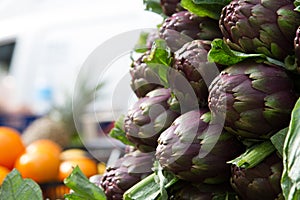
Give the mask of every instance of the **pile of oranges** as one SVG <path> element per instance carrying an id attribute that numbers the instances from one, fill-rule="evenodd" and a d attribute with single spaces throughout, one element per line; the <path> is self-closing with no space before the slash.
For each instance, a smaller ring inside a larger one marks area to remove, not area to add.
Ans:
<path id="1" fill-rule="evenodd" d="M 19 171 L 23 178 L 30 178 L 38 183 L 61 182 L 70 174 L 75 166 L 79 166 L 82 172 L 88 177 L 98 174 L 98 165 L 95 160 L 84 155 L 83 150 L 68 150 L 62 151 L 62 148 L 56 143 L 50 140 L 46 139 L 37 140 L 25 147 L 23 143 L 19 132 L 14 129 L 7 127 L 0 127 L 0 186 L 7 175 L 14 167 Z M 80 153 L 74 153 L 76 152 L 82 152 Z"/>

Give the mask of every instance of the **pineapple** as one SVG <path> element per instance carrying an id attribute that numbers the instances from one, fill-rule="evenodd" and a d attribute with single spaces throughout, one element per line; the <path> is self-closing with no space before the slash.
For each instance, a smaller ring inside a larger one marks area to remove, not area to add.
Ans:
<path id="1" fill-rule="evenodd" d="M 55 105 L 50 109 L 49 113 L 42 117 L 36 120 L 28 126 L 25 130 L 22 135 L 23 142 L 27 145 L 36 140 L 41 139 L 48 139 L 52 140 L 60 145 L 64 148 L 72 146 L 78 146 L 82 145 L 79 139 L 79 136 L 75 124 L 75 120 L 72 113 L 76 112 L 77 116 L 80 114 L 84 113 L 87 107 L 94 99 L 95 93 L 99 91 L 103 84 L 100 83 L 93 88 L 87 86 L 86 81 L 80 81 L 78 87 L 79 85 L 80 96 L 66 95 L 65 101 L 63 105 Z"/>

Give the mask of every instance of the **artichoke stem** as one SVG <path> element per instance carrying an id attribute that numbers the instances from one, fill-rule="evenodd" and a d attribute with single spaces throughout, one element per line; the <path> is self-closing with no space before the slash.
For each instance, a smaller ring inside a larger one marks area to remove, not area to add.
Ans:
<path id="1" fill-rule="evenodd" d="M 239 167 L 246 168 L 250 168 L 254 167 L 261 162 L 267 157 L 275 151 L 276 149 L 270 140 L 263 142 L 250 148 L 244 153 L 235 159 L 228 162 L 229 163 L 236 165 Z"/>

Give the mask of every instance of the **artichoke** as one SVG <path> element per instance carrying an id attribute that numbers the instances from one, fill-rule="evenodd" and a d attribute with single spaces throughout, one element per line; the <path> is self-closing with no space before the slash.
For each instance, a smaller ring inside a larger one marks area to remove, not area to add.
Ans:
<path id="1" fill-rule="evenodd" d="M 124 192 L 145 177 L 152 173 L 151 167 L 152 168 L 154 160 L 154 154 L 148 153 L 143 153 L 137 150 L 126 154 L 122 157 L 116 161 L 116 163 L 112 166 L 108 166 L 100 182 L 100 185 L 103 189 L 105 193 L 108 200 L 122 200 Z"/>
<path id="2" fill-rule="evenodd" d="M 210 50 L 210 41 L 198 40 L 194 40 L 191 42 L 187 42 L 184 46 L 174 53 L 174 56 L 172 68 L 176 70 L 169 70 L 168 77 L 168 82 L 171 89 L 180 103 L 181 111 L 196 109 L 200 106 L 201 107 L 207 106 L 208 91 L 208 87 L 214 78 L 219 74 L 219 70 L 217 66 L 213 63 L 208 63 L 207 58 L 208 51 Z"/>
<path id="3" fill-rule="evenodd" d="M 130 85 L 132 89 L 138 97 L 143 97 L 149 92 L 157 88 L 163 87 L 162 86 L 160 79 L 157 72 L 148 66 L 144 61 L 149 56 L 150 52 L 151 51 L 146 51 L 146 52 L 142 54 L 139 58 L 132 63 L 130 70 L 131 80 Z"/>
<path id="4" fill-rule="evenodd" d="M 221 72 L 221 73 L 212 83 L 209 88 L 209 106 L 212 112 L 225 118 L 225 129 L 230 132 L 243 137 L 255 139 L 264 139 L 268 138 L 278 131 L 288 126 L 290 119 L 290 115 L 297 98 L 293 89 L 293 83 L 287 74 L 283 69 L 276 66 L 272 66 L 265 64 L 251 61 L 249 62 L 242 62 L 227 68 Z"/>
<path id="5" fill-rule="evenodd" d="M 160 4 L 163 12 L 165 15 L 170 16 L 173 14 L 184 10 L 181 6 L 180 4 L 181 0 L 160 0 Z"/>
<path id="6" fill-rule="evenodd" d="M 300 14 L 293 10 L 295 7 L 292 0 L 268 0 L 264 1 L 258 0 L 233 0 L 232 2 L 223 8 L 219 23 L 225 40 L 232 49 L 243 52 L 250 53 L 261 53 L 276 59 L 283 60 L 287 55 L 291 55 L 293 52 L 293 41 L 295 32 L 300 22 Z"/>
<path id="7" fill-rule="evenodd" d="M 158 145 L 156 151 L 156 157 L 163 169 L 171 171 L 178 177 L 183 180 L 199 183 L 218 184 L 228 180 L 230 176 L 230 166 L 226 162 L 239 155 L 243 148 L 241 144 L 230 134 L 226 132 L 222 132 L 222 126 L 219 124 L 210 122 L 210 114 L 206 108 L 201 109 L 188 112 L 183 114 L 174 121 L 172 125 L 161 134 L 158 140 Z"/>
<path id="8" fill-rule="evenodd" d="M 170 195 L 169 200 L 206 200 L 223 199 L 232 200 L 230 199 L 236 200 L 236 195 L 232 190 L 231 186 L 228 184 L 213 185 L 203 184 L 194 184 L 187 182 L 179 181 L 179 183 L 175 184 L 170 190 Z"/>
<path id="9" fill-rule="evenodd" d="M 174 120 L 174 119 L 180 114 L 170 109 L 168 102 L 171 96 L 170 89 L 161 88 L 153 90 L 144 97 L 138 100 L 129 110 L 127 115 L 124 120 L 124 128 L 126 135 L 129 140 L 135 144 L 136 148 L 143 152 L 150 152 L 155 151 L 157 144 L 157 140 L 161 132 L 168 128 Z"/>
<path id="10" fill-rule="evenodd" d="M 232 174 L 231 183 L 234 190 L 238 193 L 242 200 L 252 200 L 263 199 L 265 200 L 284 199 L 281 193 L 280 181 L 283 168 L 282 159 L 279 158 L 276 153 L 274 153 L 268 157 L 263 161 L 254 167 L 246 169 L 238 167 L 235 165 L 232 166 Z"/>
<path id="11" fill-rule="evenodd" d="M 155 41 L 155 40 L 160 38 L 159 35 L 158 31 L 153 31 L 149 33 L 146 39 L 146 46 L 150 51 L 152 47 L 152 46 Z"/>
<path id="12" fill-rule="evenodd" d="M 187 11 L 182 11 L 172 15 L 171 17 L 166 18 L 159 30 L 159 34 L 161 38 L 165 40 L 170 48 L 174 52 L 180 48 L 186 43 L 196 39 L 208 40 L 212 40 L 217 37 L 221 38 L 222 36 L 221 32 L 218 25 L 218 21 L 205 17 L 200 17 L 193 14 Z"/>

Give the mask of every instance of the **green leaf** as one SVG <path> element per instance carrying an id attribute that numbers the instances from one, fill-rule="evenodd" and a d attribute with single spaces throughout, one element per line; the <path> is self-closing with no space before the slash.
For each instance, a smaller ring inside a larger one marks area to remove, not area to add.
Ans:
<path id="1" fill-rule="evenodd" d="M 300 12 L 300 0 L 295 0 L 294 3 L 294 4 L 296 8 L 293 10 Z"/>
<path id="2" fill-rule="evenodd" d="M 246 150 L 246 152 L 241 155 L 233 160 L 227 162 L 235 165 L 239 167 L 246 168 L 250 168 L 254 167 L 262 161 L 268 156 L 276 150 L 274 146 L 271 142 L 272 141 L 265 141 Z"/>
<path id="3" fill-rule="evenodd" d="M 134 51 L 138 53 L 143 53 L 147 51 L 148 49 L 146 45 L 148 36 L 150 34 L 147 32 L 141 32 L 140 36 L 136 44 L 135 43 Z"/>
<path id="4" fill-rule="evenodd" d="M 285 128 L 281 130 L 272 136 L 270 139 L 272 143 L 281 156 L 283 155 L 283 145 L 288 131 L 288 127 L 286 128 Z"/>
<path id="5" fill-rule="evenodd" d="M 194 0 L 192 1 L 196 4 L 207 4 L 220 5 L 224 6 L 230 3 L 232 1 L 230 0 Z"/>
<path id="6" fill-rule="evenodd" d="M 123 198 L 125 200 L 155 200 L 153 199 L 167 200 L 168 198 L 167 192 L 166 189 L 167 189 L 178 181 L 179 179 L 172 174 L 172 173 L 165 171 L 164 172 L 160 166 L 159 165 L 157 161 L 155 164 L 155 172 L 152 174 L 148 176 L 136 184 L 124 193 Z"/>
<path id="7" fill-rule="evenodd" d="M 168 81 L 167 76 L 169 68 L 172 62 L 172 55 L 171 50 L 166 43 L 166 41 L 162 39 L 156 39 L 153 44 L 151 49 L 150 56 L 146 57 L 144 61 L 153 71 L 157 72 L 158 75 L 162 83 L 165 87 L 168 87 Z"/>
<path id="8" fill-rule="evenodd" d="M 74 193 L 69 194 L 65 195 L 66 200 L 87 200 L 85 199 L 94 200 L 106 200 L 106 198 L 105 194 L 101 188 L 90 182 L 88 178 L 84 175 L 78 166 L 76 166 L 73 170 L 71 174 L 64 180 L 64 184 L 68 187 L 74 191 Z"/>
<path id="9" fill-rule="evenodd" d="M 162 7 L 160 5 L 160 0 L 143 0 L 143 3 L 145 7 L 145 10 L 153 12 L 159 14 L 163 16 L 166 16 L 163 14 Z"/>
<path id="10" fill-rule="evenodd" d="M 172 63 L 172 55 L 171 50 L 168 46 L 165 40 L 161 39 L 156 39 L 152 45 L 150 55 L 146 58 L 145 62 L 149 64 L 150 63 L 160 64 L 168 66 Z"/>
<path id="11" fill-rule="evenodd" d="M 196 0 L 181 0 L 181 6 L 186 9 L 192 13 L 201 17 L 210 17 L 210 18 L 218 20 L 220 17 L 221 11 L 224 6 L 225 5 L 220 3 L 224 1 L 222 0 L 218 1 L 218 0 L 211 1 L 207 0 L 206 1 Z"/>
<path id="12" fill-rule="evenodd" d="M 266 56 L 267 55 L 261 54 L 248 54 L 240 52 L 230 49 L 230 47 L 221 39 L 216 39 L 212 41 L 211 45 L 211 49 L 208 54 L 208 60 L 209 62 L 213 62 L 224 65 L 229 66 L 231 66 L 247 59 L 256 59 L 257 61 L 264 62 L 280 66 L 289 70 L 285 64 L 280 61 L 277 60 Z"/>
<path id="13" fill-rule="evenodd" d="M 166 189 L 170 187 L 171 185 L 175 184 L 178 180 L 178 178 L 173 174 L 171 172 L 165 171 L 163 169 L 157 160 L 154 164 L 154 171 L 156 175 L 156 181 L 158 184 L 160 188 L 160 195 L 159 199 L 162 200 L 168 200 L 168 196 L 167 191 Z"/>
<path id="14" fill-rule="evenodd" d="M 32 180 L 30 179 L 22 179 L 22 178 L 18 170 L 14 169 L 7 175 L 1 187 L 0 192 L 0 199 L 11 200 L 21 200 L 19 199 L 26 200 L 43 200 L 42 192 L 38 184 Z"/>
<path id="15" fill-rule="evenodd" d="M 127 145 L 134 146 L 134 144 L 128 140 L 127 136 L 126 138 L 126 133 L 123 127 L 124 123 L 124 121 L 125 115 L 121 115 L 115 123 L 114 126 L 109 133 L 109 136 L 116 139 L 120 141 L 124 144 Z"/>
<path id="16" fill-rule="evenodd" d="M 299 98 L 292 112 L 291 119 L 288 132 L 284 143 L 283 152 L 283 173 L 281 181 L 281 185 L 283 192 L 283 194 L 286 200 L 298 200 L 300 197 L 300 150 L 299 146 L 300 142 L 300 125 L 299 121 L 300 115 L 300 100 Z"/>
<path id="17" fill-rule="evenodd" d="M 208 61 L 230 66 L 240 62 L 248 58 L 249 58 L 249 56 L 246 54 L 231 50 L 229 46 L 221 39 L 215 39 L 211 44 L 211 49 L 208 54 Z M 254 57 L 259 57 L 259 54 L 250 54 L 250 57 Z"/>

